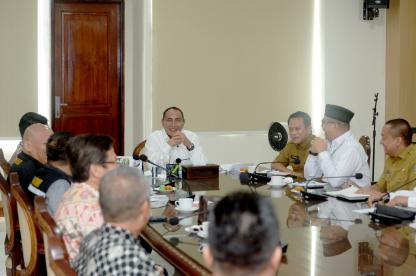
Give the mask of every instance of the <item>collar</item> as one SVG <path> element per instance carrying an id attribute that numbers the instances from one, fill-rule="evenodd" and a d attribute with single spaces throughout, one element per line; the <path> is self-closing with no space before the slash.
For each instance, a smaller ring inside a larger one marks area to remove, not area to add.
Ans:
<path id="1" fill-rule="evenodd" d="M 310 134 L 304 141 L 299 144 L 296 145 L 298 149 L 309 149 L 312 139 L 315 137 L 313 134 Z"/>
<path id="2" fill-rule="evenodd" d="M 116 226 L 113 225 L 109 223 L 104 223 L 103 228 L 103 230 L 104 232 L 110 234 L 108 235 L 113 235 L 122 236 L 124 240 L 125 239 L 129 240 L 130 242 L 135 243 L 138 241 L 131 232 L 126 229 Z"/>
<path id="3" fill-rule="evenodd" d="M 98 190 L 95 189 L 86 182 L 83 182 L 79 183 L 75 183 L 82 186 L 96 197 L 99 198 L 99 194 Z"/>
<path id="4" fill-rule="evenodd" d="M 412 150 L 413 146 L 411 143 L 410 145 L 405 148 L 396 158 L 405 159 L 406 155 L 408 155 L 411 150 Z"/>
<path id="5" fill-rule="evenodd" d="M 164 140 L 168 141 L 170 138 L 167 134 L 164 128 L 160 131 L 162 131 L 162 135 Z"/>
<path id="6" fill-rule="evenodd" d="M 352 135 L 350 131 L 347 131 L 347 132 L 338 137 L 332 141 L 330 143 L 330 147 L 337 148 L 339 146 Z"/>

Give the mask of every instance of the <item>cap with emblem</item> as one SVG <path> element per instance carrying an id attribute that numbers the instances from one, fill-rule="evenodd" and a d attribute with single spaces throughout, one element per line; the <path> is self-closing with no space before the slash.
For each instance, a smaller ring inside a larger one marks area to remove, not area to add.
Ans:
<path id="1" fill-rule="evenodd" d="M 326 104 L 325 111 L 325 116 L 342 122 L 349 124 L 354 115 L 354 113 L 348 109 L 340 106 L 328 104 Z"/>
<path id="2" fill-rule="evenodd" d="M 23 137 L 25 131 L 30 125 L 38 123 L 42 124 L 47 125 L 48 121 L 45 117 L 37 113 L 33 112 L 26 112 L 21 118 L 19 122 L 19 130 L 22 137 Z"/>

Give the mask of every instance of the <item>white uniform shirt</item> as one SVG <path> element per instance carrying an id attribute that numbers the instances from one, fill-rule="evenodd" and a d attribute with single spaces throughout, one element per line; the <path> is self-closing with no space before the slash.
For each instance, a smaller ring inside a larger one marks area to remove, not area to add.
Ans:
<path id="1" fill-rule="evenodd" d="M 168 143 L 169 138 L 165 130 L 163 128 L 162 130 L 158 130 L 151 133 L 146 141 L 145 148 L 145 153 L 148 157 L 149 160 L 154 162 L 162 166 L 168 163 L 173 164 L 178 157 L 183 160 L 181 164 L 206 165 L 207 160 L 204 154 L 197 135 L 191 131 L 185 130 L 181 130 L 185 135 L 194 145 L 194 149 L 190 152 L 183 143 L 176 146 L 171 147 Z"/>
<path id="2" fill-rule="evenodd" d="M 365 187 L 370 186 L 370 173 L 367 161 L 367 156 L 363 148 L 349 131 L 335 139 L 329 143 L 329 149 L 318 154 L 318 156 L 309 155 L 304 166 L 304 175 L 306 179 L 309 179 L 324 176 L 345 176 L 354 175 L 357 173 L 363 173 L 363 179 L 356 179 L 353 177 L 349 179 L 358 185 L 361 187 Z M 329 183 L 333 187 L 339 187 L 347 181 L 348 179 L 344 178 L 323 178 L 323 180 Z"/>

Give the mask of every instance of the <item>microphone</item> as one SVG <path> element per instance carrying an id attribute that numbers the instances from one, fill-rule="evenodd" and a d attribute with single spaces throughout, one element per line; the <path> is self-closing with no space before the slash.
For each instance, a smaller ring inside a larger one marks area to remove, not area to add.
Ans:
<path id="1" fill-rule="evenodd" d="M 272 179 L 266 175 L 268 174 L 251 173 L 245 172 L 241 172 L 239 176 L 240 182 L 241 184 L 258 183 L 266 183 L 270 181 Z"/>
<path id="2" fill-rule="evenodd" d="M 157 164 L 148 159 L 148 157 L 144 154 L 139 155 L 135 154 L 133 155 L 133 159 L 137 160 L 141 160 L 143 162 L 147 162 L 167 172 L 167 176 L 169 177 L 169 176 L 177 178 L 179 178 L 179 176 L 171 172 L 170 172 L 165 168 L 164 167 Z"/>
<path id="3" fill-rule="evenodd" d="M 175 162 L 176 164 L 180 164 L 181 162 L 186 160 L 190 160 L 190 158 L 180 159 L 182 158 L 176 158 Z"/>
<path id="4" fill-rule="evenodd" d="M 177 217 L 172 217 L 170 218 L 162 216 L 151 216 L 149 219 L 148 223 L 167 223 L 171 225 L 175 225 L 179 224 L 179 220 L 181 220 Z"/>

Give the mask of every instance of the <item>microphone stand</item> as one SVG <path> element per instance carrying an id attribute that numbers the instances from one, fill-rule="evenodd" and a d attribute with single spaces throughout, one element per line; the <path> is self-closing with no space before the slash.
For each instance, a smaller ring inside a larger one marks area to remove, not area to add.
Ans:
<path id="1" fill-rule="evenodd" d="M 374 96 L 374 101 L 373 116 L 372 120 L 373 132 L 372 155 L 372 182 L 374 182 L 375 161 L 375 148 L 376 130 L 376 118 L 378 115 L 377 108 L 378 94 L 380 93 L 375 93 Z"/>

